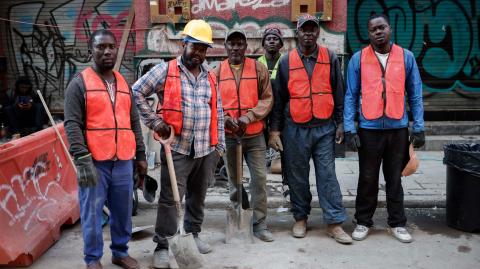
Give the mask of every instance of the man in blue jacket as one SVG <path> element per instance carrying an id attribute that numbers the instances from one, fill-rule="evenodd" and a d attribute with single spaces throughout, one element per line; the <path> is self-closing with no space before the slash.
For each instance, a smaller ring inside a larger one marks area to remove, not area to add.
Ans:
<path id="1" fill-rule="evenodd" d="M 413 241 L 412 237 L 405 228 L 406 222 L 403 203 L 404 199 L 403 190 L 401 183 L 401 173 L 409 159 L 408 148 L 411 142 L 415 148 L 423 146 L 425 142 L 422 95 L 422 82 L 413 53 L 390 42 L 391 30 L 388 17 L 383 14 L 373 14 L 368 21 L 369 46 L 354 54 L 349 63 L 347 75 L 347 87 L 344 105 L 344 123 L 346 144 L 354 151 L 359 151 L 359 167 L 360 171 L 356 201 L 356 209 L 355 218 L 357 225 L 352 235 L 354 240 L 364 240 L 368 234 L 369 229 L 373 224 L 372 218 L 377 205 L 378 186 L 380 165 L 383 161 L 383 171 L 386 184 L 386 190 L 389 232 L 401 242 L 407 243 Z M 406 110 L 406 99 L 413 117 L 413 124 L 409 140 L 408 128 L 409 120 Z M 358 133 L 355 127 L 354 120 L 358 111 L 359 116 Z"/>

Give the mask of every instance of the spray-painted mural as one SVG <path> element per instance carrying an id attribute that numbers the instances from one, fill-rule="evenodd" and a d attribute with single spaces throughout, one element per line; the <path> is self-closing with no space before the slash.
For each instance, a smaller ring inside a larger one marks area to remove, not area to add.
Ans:
<path id="1" fill-rule="evenodd" d="M 8 13 L 4 17 L 11 21 L 6 24 L 9 70 L 16 76 L 26 74 L 31 78 L 36 88 L 41 90 L 47 98 L 50 108 L 54 110 L 63 110 L 63 96 L 64 90 L 73 75 L 90 65 L 90 58 L 87 49 L 88 40 L 92 32 L 99 29 L 112 29 L 119 43 L 131 4 L 131 0 L 104 0 L 100 1 L 78 0 L 68 1 L 17 1 L 12 5 L 0 4 L 1 14 Z M 133 52 L 134 45 L 133 40 L 129 40 L 121 69 L 122 73 L 131 81 L 134 77 L 132 64 Z"/>
<path id="2" fill-rule="evenodd" d="M 224 42 L 225 35 L 228 30 L 234 28 L 239 28 L 246 31 L 248 39 L 248 47 L 246 53 L 252 55 L 262 54 L 261 37 L 264 29 L 273 26 L 281 29 L 284 37 L 284 52 L 295 47 L 294 33 L 295 25 L 290 18 L 291 4 L 291 0 L 250 0 L 246 1 L 226 0 L 191 0 L 191 12 L 194 19 L 200 18 L 205 19 L 209 22 L 214 30 L 214 48 L 209 50 L 208 55 L 225 55 Z M 154 27 L 147 33 L 146 44 L 146 50 L 157 52 L 163 55 L 176 55 L 180 49 L 181 43 L 181 29 L 183 25 L 163 24 Z M 331 25 L 322 24 L 319 42 L 326 45 L 338 53 L 344 53 L 344 33 L 345 29 L 337 29 L 335 24 L 330 23 Z M 337 10 L 343 7 L 341 5 L 337 5 Z"/>
<path id="3" fill-rule="evenodd" d="M 388 14 L 392 29 L 392 40 L 403 47 L 409 49 L 415 54 L 424 84 L 424 90 L 430 92 L 463 91 L 464 97 L 480 92 L 480 3 L 474 0 L 452 1 L 402 1 L 358 0 L 360 1 L 348 1 L 348 28 L 347 35 L 348 41 L 347 52 L 351 53 L 359 50 L 368 43 L 368 35 L 366 27 L 368 18 L 372 12 Z"/>

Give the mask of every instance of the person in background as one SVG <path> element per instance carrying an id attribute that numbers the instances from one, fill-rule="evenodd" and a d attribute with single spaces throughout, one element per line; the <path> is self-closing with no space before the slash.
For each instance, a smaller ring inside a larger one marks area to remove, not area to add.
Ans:
<path id="1" fill-rule="evenodd" d="M 43 107 L 33 90 L 33 85 L 28 77 L 19 77 L 16 81 L 11 105 L 6 106 L 4 110 L 9 132 L 12 136 L 25 136 L 38 131 L 42 129 L 44 123 L 45 115 Z"/>
<path id="2" fill-rule="evenodd" d="M 277 74 L 279 60 L 282 55 L 280 52 L 283 46 L 283 41 L 282 34 L 279 28 L 271 27 L 265 29 L 262 38 L 262 46 L 266 53 L 257 59 L 260 63 L 264 64 L 268 69 L 270 75 L 270 79 L 273 80 L 276 78 Z"/>
<path id="3" fill-rule="evenodd" d="M 409 143 L 418 148 L 425 144 L 422 94 L 422 83 L 418 68 L 413 53 L 395 44 L 390 42 L 391 30 L 388 17 L 383 14 L 373 14 L 368 21 L 368 32 L 370 45 L 353 55 L 348 66 L 344 113 L 345 132 L 346 144 L 353 150 L 359 152 L 359 177 L 357 190 L 355 220 L 357 225 L 352 234 L 352 238 L 356 240 L 362 240 L 366 238 L 373 223 L 372 218 L 377 207 L 379 176 L 379 172 L 381 165 L 386 183 L 385 188 L 386 193 L 389 231 L 395 238 L 404 243 L 412 242 L 413 238 L 405 227 L 407 221 L 404 210 L 404 195 L 401 181 L 401 173 L 409 159 Z M 407 100 L 413 117 L 413 124 L 410 139 L 408 130 L 409 120 L 406 110 Z M 354 120 L 357 113 L 359 117 L 358 132 L 355 126 Z"/>
<path id="4" fill-rule="evenodd" d="M 262 45 L 266 53 L 257 59 L 260 63 L 264 64 L 268 69 L 270 76 L 272 92 L 276 92 L 276 83 L 273 81 L 277 78 L 279 60 L 282 55 L 280 52 L 284 44 L 281 30 L 275 27 L 267 27 L 264 31 L 262 38 Z M 280 159 L 273 159 L 274 154 L 272 153 L 273 149 L 268 144 L 270 120 L 270 114 L 266 118 L 266 127 L 264 131 L 264 135 L 267 146 L 267 160 L 270 160 L 270 165 L 272 173 L 281 171 L 282 177 L 282 191 L 285 198 L 289 201 L 289 193 L 288 184 L 281 168 L 284 161 L 283 151 L 283 147 L 279 147 L 278 150 L 280 154 Z"/>
<path id="5" fill-rule="evenodd" d="M 70 146 L 70 151 L 77 169 L 81 223 L 84 245 L 84 260 L 88 268 L 93 269 L 103 268 L 100 261 L 103 255 L 103 233 L 102 229 L 103 215 L 103 207 L 106 203 L 110 211 L 110 222 L 112 263 L 126 269 L 134 269 L 139 268 L 137 261 L 128 254 L 128 243 L 131 237 L 132 225 L 133 169 L 135 164 L 138 175 L 145 175 L 147 171 L 147 165 L 143 140 L 139 118 L 129 85 L 122 75 L 113 69 L 116 60 L 117 50 L 116 40 L 114 34 L 107 30 L 98 30 L 92 33 L 89 42 L 89 52 L 93 59 L 93 64 L 74 77 L 67 87 L 65 94 L 65 129 Z"/>

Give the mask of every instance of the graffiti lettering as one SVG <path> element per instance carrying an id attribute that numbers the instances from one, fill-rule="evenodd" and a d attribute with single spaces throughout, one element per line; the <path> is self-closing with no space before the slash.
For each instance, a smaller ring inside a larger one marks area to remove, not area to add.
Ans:
<path id="1" fill-rule="evenodd" d="M 285 6 L 290 3 L 290 0 L 199 0 L 197 4 L 192 5 L 191 9 L 193 14 L 197 14 L 206 10 L 212 10 L 217 12 L 236 9 L 238 7 L 250 7 L 254 10 L 261 8 L 278 7 Z"/>
<path id="2" fill-rule="evenodd" d="M 59 175 L 49 177 L 56 180 L 48 180 L 48 175 L 50 163 L 48 159 L 48 153 L 43 153 L 34 160 L 32 167 L 24 167 L 22 174 L 13 175 L 9 183 L 0 185 L 0 197 L 3 197 L 0 201 L 0 210 L 10 218 L 9 226 L 17 225 L 21 225 L 25 231 L 28 231 L 30 226 L 35 222 L 53 222 L 49 207 L 57 205 L 57 200 L 48 193 L 54 189 L 61 189 Z M 55 152 L 57 165 L 61 165 L 59 156 Z"/>

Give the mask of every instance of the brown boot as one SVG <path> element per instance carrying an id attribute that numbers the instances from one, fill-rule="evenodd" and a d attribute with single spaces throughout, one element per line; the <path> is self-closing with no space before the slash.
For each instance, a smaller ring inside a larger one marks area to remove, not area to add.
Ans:
<path id="1" fill-rule="evenodd" d="M 112 257 L 112 263 L 121 267 L 125 269 L 138 269 L 139 267 L 138 262 L 133 258 L 129 256 L 128 256 L 120 258 L 121 257 Z"/>
<path id="2" fill-rule="evenodd" d="M 333 238 L 339 243 L 344 244 L 351 244 L 353 241 L 351 237 L 346 233 L 344 231 L 340 224 L 329 224 L 327 227 L 327 234 Z"/>
<path id="3" fill-rule="evenodd" d="M 292 229 L 292 235 L 297 238 L 302 238 L 306 236 L 307 220 L 305 219 L 301 220 L 297 220 Z"/>

